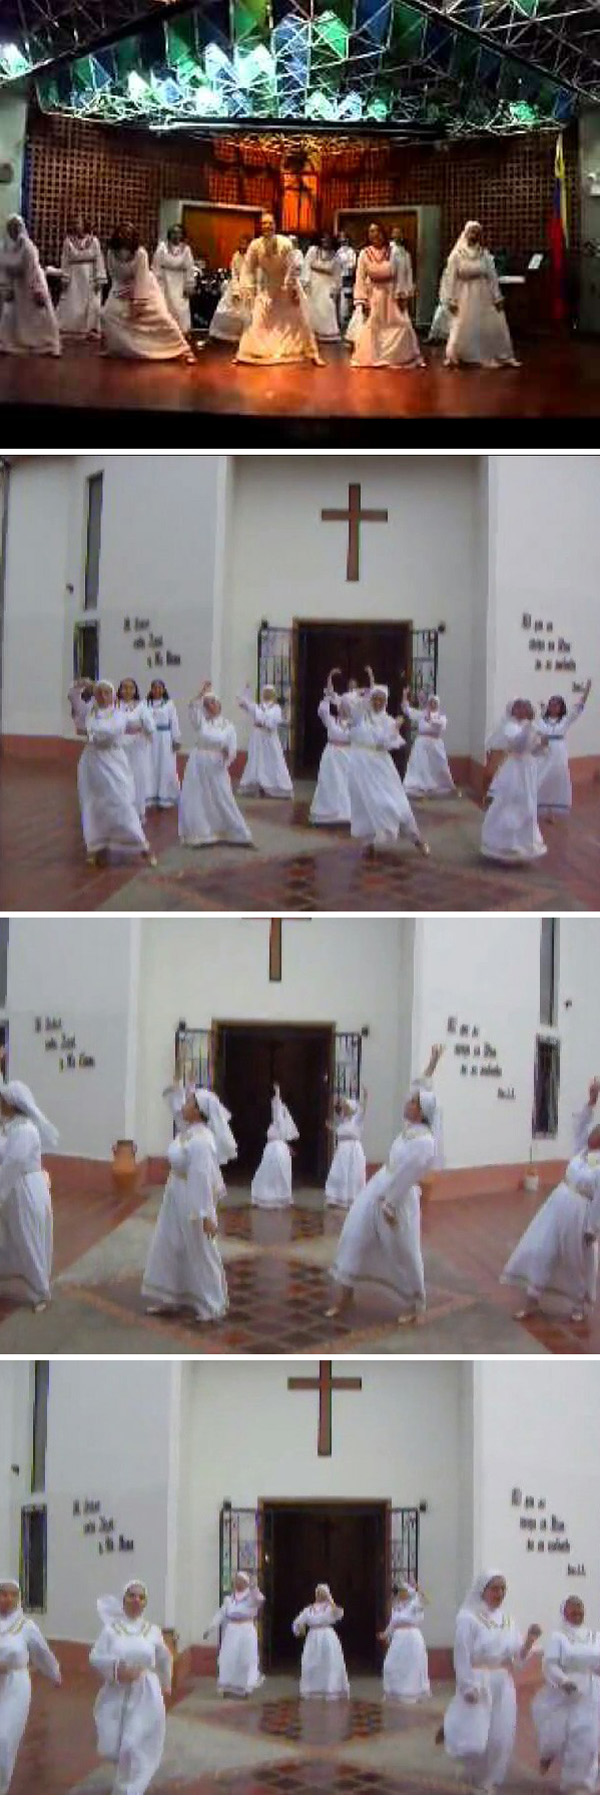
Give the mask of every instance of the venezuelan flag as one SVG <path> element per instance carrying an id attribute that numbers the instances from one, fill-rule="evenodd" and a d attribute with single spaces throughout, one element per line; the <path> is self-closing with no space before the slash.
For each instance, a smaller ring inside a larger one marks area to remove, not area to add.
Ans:
<path id="1" fill-rule="evenodd" d="M 555 154 L 552 213 L 550 222 L 549 235 L 550 258 L 552 274 L 552 299 L 551 304 L 552 316 L 555 322 L 562 322 L 567 316 L 567 266 L 568 232 L 565 171 L 562 134 L 557 139 Z"/>

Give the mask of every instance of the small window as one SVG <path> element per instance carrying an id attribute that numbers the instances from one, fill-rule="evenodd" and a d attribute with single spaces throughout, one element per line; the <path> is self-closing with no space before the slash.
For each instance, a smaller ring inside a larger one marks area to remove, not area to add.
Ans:
<path id="1" fill-rule="evenodd" d="M 559 948 L 560 921 L 553 918 L 541 919 L 540 948 L 540 1023 L 547 1027 L 556 1027 L 558 1016 Z"/>
<path id="2" fill-rule="evenodd" d="M 0 917 L 0 1007 L 5 1007 L 7 999 L 9 931 L 10 927 L 9 919 L 5 917 Z"/>
<path id="3" fill-rule="evenodd" d="M 98 624 L 79 624 L 75 627 L 73 647 L 73 672 L 75 677 L 97 681 L 99 673 L 99 631 Z"/>
<path id="4" fill-rule="evenodd" d="M 533 1124 L 533 1137 L 556 1137 L 558 1130 L 558 1123 L 560 1080 L 560 1046 L 557 1040 L 538 1037 L 536 1044 L 535 1082 Z"/>
<path id="5" fill-rule="evenodd" d="M 32 1425 L 32 1461 L 31 1490 L 35 1494 L 44 1492 L 46 1485 L 46 1460 L 49 1386 L 50 1366 L 48 1361 L 36 1360 L 34 1366 L 33 1418 Z"/>
<path id="6" fill-rule="evenodd" d="M 97 609 L 99 596 L 101 541 L 101 524 L 103 497 L 103 474 L 99 473 L 89 478 L 87 482 L 86 552 L 85 565 L 84 606 L 86 611 Z"/>
<path id="7" fill-rule="evenodd" d="M 28 1506 L 22 1509 L 21 1518 L 21 1583 L 24 1608 L 44 1613 L 46 1607 L 47 1571 L 47 1512 L 45 1506 Z"/>

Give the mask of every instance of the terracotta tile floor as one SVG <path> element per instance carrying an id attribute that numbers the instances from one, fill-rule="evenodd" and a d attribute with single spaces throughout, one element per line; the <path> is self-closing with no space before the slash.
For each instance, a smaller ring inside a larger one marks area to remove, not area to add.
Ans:
<path id="1" fill-rule="evenodd" d="M 23 763 L 0 757 L 0 907 L 9 910 L 92 910 L 109 908 L 134 912 L 245 911 L 497 911 L 566 911 L 596 908 L 600 902 L 600 790 L 587 790 L 578 798 L 572 819 L 548 830 L 548 856 L 531 869 L 508 870 L 484 864 L 479 855 L 481 812 L 473 800 L 423 805 L 416 811 L 432 845 L 432 858 L 425 864 L 405 842 L 370 861 L 344 833 L 311 829 L 307 817 L 313 785 L 301 783 L 295 803 L 249 802 L 243 805 L 255 838 L 255 849 L 221 847 L 198 853 L 179 848 L 175 813 L 150 815 L 149 834 L 159 862 L 155 871 L 128 862 L 95 871 L 84 860 L 76 798 L 74 770 L 57 763 Z"/>
<path id="2" fill-rule="evenodd" d="M 110 1194 L 92 1199 L 62 1191 L 59 1179 L 52 1190 L 57 1224 L 53 1306 L 39 1317 L 5 1294 L 0 1305 L 0 1353 L 157 1353 L 184 1351 L 246 1355 L 371 1351 L 427 1354 L 454 1353 L 576 1354 L 600 1353 L 600 1318 L 597 1313 L 589 1327 L 578 1327 L 554 1313 L 520 1325 L 512 1318 L 521 1298 L 499 1284 L 498 1274 L 532 1214 L 532 1199 L 519 1191 L 428 1205 L 422 1227 L 429 1309 L 420 1330 L 399 1327 L 393 1302 L 383 1291 L 366 1286 L 358 1291 L 352 1310 L 342 1320 L 326 1320 L 331 1293 L 328 1273 L 341 1227 L 340 1211 L 323 1208 L 317 1192 L 301 1191 L 292 1210 L 265 1213 L 247 1206 L 245 1192 L 231 1189 L 231 1199 L 221 1211 L 221 1239 L 232 1306 L 223 1322 L 198 1324 L 191 1315 L 147 1317 L 140 1292 L 141 1275 L 160 1199 L 158 1190 L 118 1209 Z"/>
<path id="3" fill-rule="evenodd" d="M 245 1703 L 218 1700 L 211 1678 L 191 1680 L 169 1708 L 165 1756 L 150 1792 L 168 1794 L 353 1794 L 466 1793 L 458 1771 L 434 1744 L 434 1735 L 452 1690 L 445 1684 L 434 1684 L 432 1699 L 415 1710 L 382 1703 L 380 1679 L 351 1674 L 351 1700 L 343 1703 L 300 1703 L 294 1678 L 268 1677 L 259 1699 Z M 91 1710 L 97 1684 L 88 1675 L 67 1679 L 58 1692 L 36 1679 L 30 1720 L 17 1765 L 12 1791 L 19 1794 L 84 1793 L 106 1794 L 111 1786 L 111 1770 L 97 1762 Z M 539 1781 L 529 1709 L 531 1686 L 520 1692 L 517 1742 L 506 1793 L 546 1793 L 551 1787 Z"/>

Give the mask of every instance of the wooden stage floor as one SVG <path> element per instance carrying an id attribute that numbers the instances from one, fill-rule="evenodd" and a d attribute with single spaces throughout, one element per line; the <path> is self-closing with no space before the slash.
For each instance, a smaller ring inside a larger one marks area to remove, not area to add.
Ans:
<path id="1" fill-rule="evenodd" d="M 534 340 L 520 347 L 523 361 L 521 369 L 445 371 L 439 347 L 425 347 L 426 369 L 353 371 L 344 347 L 324 347 L 325 368 L 299 365 L 263 369 L 234 365 L 230 347 L 210 344 L 198 350 L 196 365 L 132 363 L 102 357 L 95 347 L 66 348 L 61 358 L 0 358 L 0 397 L 5 441 L 13 449 L 75 448 L 98 428 L 105 448 L 130 448 L 141 428 L 149 448 L 186 445 L 196 448 L 261 447 L 300 444 L 346 449 L 351 445 L 471 444 L 474 428 L 493 425 L 496 436 L 513 448 L 517 420 L 519 448 L 543 442 L 545 448 L 579 447 L 582 420 L 600 418 L 600 340 Z"/>

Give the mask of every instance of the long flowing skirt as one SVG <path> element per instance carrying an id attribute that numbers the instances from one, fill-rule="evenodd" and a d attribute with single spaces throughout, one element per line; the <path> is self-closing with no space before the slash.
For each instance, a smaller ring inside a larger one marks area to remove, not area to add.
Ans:
<path id="1" fill-rule="evenodd" d="M 78 787 L 83 835 L 88 852 L 92 854 L 104 850 L 147 851 L 149 847 L 136 807 L 134 781 L 127 755 L 122 747 L 103 749 L 94 745 L 87 745 L 84 750 L 78 764 Z"/>
<path id="2" fill-rule="evenodd" d="M 449 335 L 452 317 L 449 312 L 447 306 L 444 302 L 438 302 L 432 320 L 428 337 L 428 342 L 446 342 Z"/>
<path id="3" fill-rule="evenodd" d="M 508 754 L 493 781 L 493 801 L 484 818 L 481 837 L 481 854 L 490 860 L 505 863 L 526 863 L 543 856 L 547 849 L 539 829 L 537 819 L 538 792 L 537 761 L 531 754 Z"/>
<path id="4" fill-rule="evenodd" d="M 185 1180 L 172 1174 L 168 1179 L 147 1259 L 142 1282 L 142 1294 L 149 1302 L 175 1308 L 185 1306 L 191 1307 L 200 1321 L 222 1318 L 228 1310 L 228 1294 L 225 1272 L 216 1241 L 204 1233 L 202 1220 L 190 1219 Z"/>
<path id="5" fill-rule="evenodd" d="M 172 270 L 163 268 L 160 277 L 156 278 L 169 314 L 175 322 L 182 334 L 187 335 L 191 330 L 191 321 L 190 300 L 185 288 L 186 277 L 184 271 Z"/>
<path id="6" fill-rule="evenodd" d="M 486 1694 L 476 1703 L 468 1703 L 458 1690 L 447 1710 L 444 1721 L 444 1744 L 449 1756 L 464 1761 L 466 1777 L 477 1787 L 499 1786 L 506 1777 L 515 1742 L 517 1719 L 516 1691 L 511 1673 L 504 1670 L 486 1671 Z"/>
<path id="7" fill-rule="evenodd" d="M 494 303 L 487 280 L 461 281 L 457 313 L 452 315 L 446 350 L 446 360 L 478 365 L 494 362 L 505 363 L 514 360 L 514 351 L 504 310 L 498 310 Z"/>
<path id="8" fill-rule="evenodd" d="M 415 367 L 421 363 L 421 351 L 408 311 L 402 311 L 394 300 L 388 287 L 382 283 L 374 290 L 368 316 L 354 326 L 352 367 Z"/>
<path id="9" fill-rule="evenodd" d="M 386 1220 L 381 1207 L 381 1173 L 377 1171 L 352 1205 L 344 1223 L 331 1273 L 334 1280 L 343 1288 L 353 1289 L 360 1283 L 372 1283 L 383 1287 L 404 1307 L 421 1313 L 426 1305 L 425 1281 L 420 1238 L 420 1194 L 417 1187 L 411 1188 L 399 1207 L 395 1225 Z"/>
<path id="10" fill-rule="evenodd" d="M 257 1629 L 253 1621 L 228 1621 L 223 1632 L 218 1659 L 218 1689 L 240 1696 L 248 1695 L 261 1686 L 264 1680 L 260 1671 Z"/>
<path id="11" fill-rule="evenodd" d="M 26 1289 L 27 1299 L 34 1303 L 50 1300 L 53 1235 L 53 1220 L 49 1186 L 43 1171 L 17 1177 L 14 1187 L 0 1210 L 0 1281 L 19 1279 Z"/>
<path id="12" fill-rule="evenodd" d="M 160 1764 L 164 1748 L 166 1725 L 165 1705 L 156 1672 L 147 1671 L 133 1684 L 106 1683 L 99 1692 L 94 1708 L 99 1756 L 117 1765 L 113 1793 L 145 1794 Z"/>
<path id="13" fill-rule="evenodd" d="M 423 1635 L 418 1627 L 399 1629 L 394 1633 L 383 1665 L 383 1690 L 386 1698 L 415 1702 L 430 1694 L 427 1652 Z"/>
<path id="14" fill-rule="evenodd" d="M 252 315 L 251 308 L 245 304 L 238 290 L 234 289 L 233 281 L 229 280 L 223 291 L 209 326 L 209 337 L 228 342 L 238 343 L 244 331 L 249 328 Z"/>
<path id="15" fill-rule="evenodd" d="M 509 1259 L 499 1280 L 505 1284 L 525 1287 L 529 1295 L 536 1299 L 547 1293 L 566 1298 L 573 1308 L 588 1311 L 595 1303 L 597 1286 L 598 1246 L 583 1243 L 587 1208 L 586 1198 L 578 1194 L 563 1180 L 551 1193 L 533 1218 Z"/>
<path id="16" fill-rule="evenodd" d="M 60 336 L 56 315 L 49 293 L 42 295 L 42 303 L 38 305 L 30 289 L 22 282 L 16 279 L 11 299 L 0 302 L 0 353 L 15 354 L 26 352 L 56 356 L 60 355 Z"/>
<path id="17" fill-rule="evenodd" d="M 293 786 L 278 733 L 255 725 L 251 730 L 246 763 L 239 786 L 241 793 L 262 793 L 272 798 L 292 798 Z"/>
<path id="18" fill-rule="evenodd" d="M 567 814 L 572 808 L 572 786 L 569 766 L 568 749 L 565 738 L 548 741 L 546 752 L 537 759 L 538 767 L 538 814 L 550 816 Z"/>
<path id="19" fill-rule="evenodd" d="M 19 1669 L 0 1675 L 0 1794 L 5 1794 L 9 1790 L 20 1745 L 27 1723 L 31 1699 L 31 1681 L 28 1669 Z"/>
<path id="20" fill-rule="evenodd" d="M 151 274 L 148 298 L 133 312 L 130 300 L 119 297 L 112 289 L 101 311 L 101 325 L 106 350 L 111 356 L 148 360 L 165 360 L 189 358 L 190 348 L 179 326 L 171 316 L 155 277 Z"/>
<path id="21" fill-rule="evenodd" d="M 330 277 L 312 271 L 306 291 L 306 298 L 310 325 L 317 338 L 326 341 L 339 340 L 340 334 L 336 304 L 335 291 L 332 287 Z"/>
<path id="22" fill-rule="evenodd" d="M 366 1159 L 363 1145 L 358 1138 L 341 1139 L 336 1148 L 326 1181 L 325 1192 L 328 1204 L 349 1208 L 366 1185 Z"/>
<path id="23" fill-rule="evenodd" d="M 94 265 L 81 263 L 70 265 L 68 284 L 61 294 L 57 309 L 57 321 L 61 332 L 66 335 L 83 338 L 100 335 L 101 292 L 96 288 L 93 272 Z"/>
<path id="24" fill-rule="evenodd" d="M 267 364 L 287 362 L 316 361 L 318 354 L 316 341 L 311 328 L 304 296 L 295 301 L 288 292 L 281 290 L 271 296 L 265 292 L 259 292 L 254 301 L 251 323 L 244 331 L 240 340 L 236 360 L 240 362 Z"/>
<path id="25" fill-rule="evenodd" d="M 177 770 L 177 761 L 170 730 L 164 730 L 157 728 L 150 743 L 150 765 L 148 803 L 164 808 L 175 805 L 179 802 L 180 786 Z"/>
<path id="26" fill-rule="evenodd" d="M 351 809 L 351 836 L 370 842 L 379 843 L 394 839 L 404 833 L 416 842 L 420 841 L 420 834 L 398 772 L 389 752 L 372 750 L 358 746 L 351 747 L 349 766 L 349 786 Z"/>
<path id="27" fill-rule="evenodd" d="M 302 1698 L 321 1697 L 329 1700 L 350 1695 L 350 1687 L 342 1649 L 337 1633 L 332 1626 L 308 1628 L 302 1655 L 300 1683 L 300 1694 Z"/>
<path id="28" fill-rule="evenodd" d="M 261 1161 L 252 1180 L 251 1189 L 251 1198 L 254 1205 L 270 1208 L 292 1205 L 292 1160 L 289 1145 L 281 1140 L 267 1141 Z"/>
<path id="29" fill-rule="evenodd" d="M 596 1678 L 587 1694 L 568 1695 L 549 1684 L 544 1684 L 533 1699 L 531 1711 L 538 1741 L 540 1760 L 552 1759 L 560 1762 L 560 1788 L 562 1792 L 596 1793 L 598 1778 L 600 1721 L 600 1686 Z"/>
<path id="30" fill-rule="evenodd" d="M 127 737 L 124 747 L 130 766 L 133 778 L 136 808 L 141 822 L 145 819 L 149 791 L 152 784 L 152 741 L 144 734 Z"/>
<path id="31" fill-rule="evenodd" d="M 309 817 L 313 824 L 346 824 L 350 822 L 349 766 L 350 752 L 346 746 L 327 743 L 321 757 L 316 788 L 311 804 Z"/>
<path id="32" fill-rule="evenodd" d="M 252 842 L 250 831 L 235 801 L 228 771 L 220 754 L 213 751 L 196 748 L 191 751 L 186 764 L 179 803 L 179 837 L 183 843 L 193 846 L 209 845 L 220 842 L 247 844 Z"/>
<path id="33" fill-rule="evenodd" d="M 405 793 L 412 796 L 445 796 L 455 793 L 455 786 L 450 770 L 443 740 L 419 733 L 412 747 L 404 782 Z"/>

